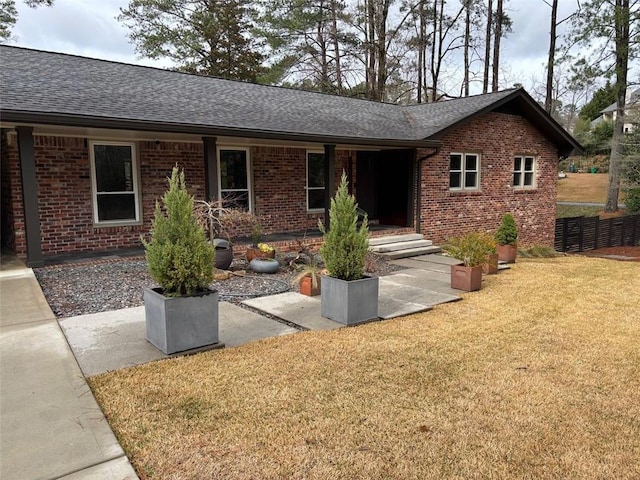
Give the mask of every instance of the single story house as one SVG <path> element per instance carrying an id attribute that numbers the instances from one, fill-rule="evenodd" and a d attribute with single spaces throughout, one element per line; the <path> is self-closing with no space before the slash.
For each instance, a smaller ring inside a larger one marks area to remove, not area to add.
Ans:
<path id="1" fill-rule="evenodd" d="M 17 47 L 0 46 L 0 91 L 2 244 L 34 266 L 60 254 L 140 246 L 140 236 L 149 232 L 155 202 L 166 190 L 166 178 L 175 164 L 184 168 L 188 186 L 197 198 L 234 198 L 261 217 L 264 233 L 303 231 L 316 228 L 318 218 L 325 218 L 330 198 L 343 170 L 348 176 L 352 193 L 375 226 L 401 232 L 418 232 L 437 242 L 472 229 L 495 231 L 504 212 L 513 212 L 519 227 L 521 245 L 553 245 L 558 160 L 580 145 L 521 88 L 428 104 L 405 106 L 228 80 Z"/>

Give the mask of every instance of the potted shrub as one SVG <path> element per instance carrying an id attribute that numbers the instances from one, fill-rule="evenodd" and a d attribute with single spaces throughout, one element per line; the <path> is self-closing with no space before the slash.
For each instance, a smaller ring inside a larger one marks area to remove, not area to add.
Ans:
<path id="1" fill-rule="evenodd" d="M 329 214 L 330 222 L 329 229 L 325 230 L 323 223 L 319 220 L 319 228 L 324 236 L 320 252 L 328 273 L 322 280 L 321 299 L 321 316 L 346 324 L 354 324 L 378 318 L 378 278 L 364 276 L 365 257 L 368 251 L 368 225 L 367 216 L 363 218 L 360 228 L 357 227 L 358 217 L 357 205 L 354 196 L 347 193 L 347 175 L 343 172 L 340 184 L 331 203 Z"/>
<path id="2" fill-rule="evenodd" d="M 509 263 L 514 263 L 517 256 L 517 246 L 518 230 L 513 215 L 509 213 L 505 213 L 502 218 L 501 222 L 498 229 L 495 234 L 495 238 L 497 245 L 497 251 L 499 260 Z"/>
<path id="3" fill-rule="evenodd" d="M 265 243 L 261 243 L 260 240 L 262 236 L 262 229 L 260 223 L 254 223 L 252 231 L 252 246 L 247 248 L 246 255 L 247 261 L 250 262 L 256 258 L 275 258 L 275 249 L 274 249 Z"/>
<path id="4" fill-rule="evenodd" d="M 170 354 L 218 344 L 218 292 L 208 287 L 213 280 L 215 249 L 207 239 L 204 229 L 198 223 L 193 209 L 194 199 L 187 192 L 183 173 L 175 166 L 169 181 L 169 188 L 162 198 L 162 207 L 157 201 L 151 233 L 151 239 L 148 243 L 143 239 L 149 271 L 153 279 L 161 287 L 144 290 L 145 319 L 147 340 L 166 354 Z"/>
<path id="5" fill-rule="evenodd" d="M 487 261 L 488 256 L 491 249 L 490 237 L 482 233 L 473 232 L 459 237 L 454 237 L 449 239 L 443 249 L 450 256 L 463 262 L 463 265 L 451 265 L 451 288 L 467 291 L 475 291 L 481 289 L 482 273 L 483 266 Z"/>
<path id="6" fill-rule="evenodd" d="M 301 264 L 299 266 L 298 274 L 293 279 L 291 284 L 299 286 L 299 292 L 304 295 L 311 296 L 316 296 L 320 294 L 321 282 L 321 267 L 314 255 L 311 255 L 308 260 Z"/>
<path id="7" fill-rule="evenodd" d="M 499 259 L 497 252 L 497 245 L 495 239 L 487 233 L 484 234 L 488 249 L 487 261 L 483 265 L 483 274 L 494 274 L 498 273 L 498 269 Z"/>

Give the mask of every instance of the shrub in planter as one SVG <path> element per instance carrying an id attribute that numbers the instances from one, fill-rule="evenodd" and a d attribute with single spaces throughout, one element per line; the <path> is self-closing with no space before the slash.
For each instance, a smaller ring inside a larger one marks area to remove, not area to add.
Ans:
<path id="1" fill-rule="evenodd" d="M 150 276 L 161 286 L 156 289 L 145 289 L 144 296 L 147 339 L 167 354 L 218 343 L 218 293 L 207 287 L 213 280 L 215 249 L 207 239 L 204 229 L 199 225 L 193 210 L 194 199 L 187 193 L 184 174 L 175 166 L 169 181 L 169 188 L 162 199 L 162 205 L 157 201 L 149 243 L 143 239 Z"/>
<path id="2" fill-rule="evenodd" d="M 518 230 L 513 215 L 509 213 L 505 213 L 502 218 L 501 222 L 498 229 L 495 234 L 495 239 L 497 243 L 497 251 L 500 261 L 511 263 L 515 262 L 517 254 L 517 246 Z"/>
<path id="3" fill-rule="evenodd" d="M 481 286 L 482 272 L 483 266 L 487 261 L 493 245 L 491 237 L 484 233 L 474 232 L 458 237 L 454 237 L 449 239 L 443 249 L 448 255 L 462 261 L 463 265 L 451 265 L 451 284 L 452 288 L 468 291 L 480 290 Z"/>
<path id="4" fill-rule="evenodd" d="M 346 324 L 352 324 L 378 318 L 378 277 L 365 277 L 364 272 L 365 258 L 368 251 L 368 222 L 365 214 L 360 227 L 357 226 L 358 211 L 354 196 L 348 194 L 346 173 L 342 173 L 341 182 L 331 203 L 329 214 L 330 223 L 328 231 L 320 220 L 319 227 L 324 236 L 323 244 L 319 250 L 329 275 L 322 280 L 321 299 L 321 316 Z"/>

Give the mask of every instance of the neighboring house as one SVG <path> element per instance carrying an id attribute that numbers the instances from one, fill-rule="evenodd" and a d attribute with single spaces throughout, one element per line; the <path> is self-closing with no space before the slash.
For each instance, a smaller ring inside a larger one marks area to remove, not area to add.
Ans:
<path id="1" fill-rule="evenodd" d="M 166 178 L 175 164 L 184 168 L 189 189 L 198 198 L 234 197 L 262 218 L 264 233 L 316 230 L 318 218 L 326 217 L 328 203 L 342 170 L 347 173 L 352 191 L 376 228 L 407 232 L 416 231 L 437 242 L 472 229 L 495 231 L 503 213 L 512 211 L 519 226 L 521 245 L 553 245 L 558 159 L 581 146 L 522 89 L 518 89 L 422 105 L 402 106 L 269 86 L 252 84 L 3 45 L 0 49 L 0 125 L 2 129 L 2 243 L 35 266 L 54 255 L 140 245 L 140 236 L 148 233 L 156 201 L 166 189 Z"/>
<path id="2" fill-rule="evenodd" d="M 640 89 L 633 91 L 628 87 L 625 94 L 625 117 L 630 121 L 625 121 L 623 128 L 623 133 L 633 133 L 635 126 L 631 120 L 635 118 L 636 114 L 640 111 Z M 601 111 L 601 115 L 591 122 L 591 126 L 592 128 L 603 121 L 614 122 L 617 116 L 617 104 L 615 102 Z"/>

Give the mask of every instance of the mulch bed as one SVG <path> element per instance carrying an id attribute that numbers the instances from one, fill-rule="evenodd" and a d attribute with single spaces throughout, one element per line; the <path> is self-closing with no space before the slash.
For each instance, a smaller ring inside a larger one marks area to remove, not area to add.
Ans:
<path id="1" fill-rule="evenodd" d="M 143 287 L 157 287 L 148 273 L 146 261 L 141 257 L 128 258 L 92 259 L 92 260 L 33 269 L 49 304 L 57 318 L 61 318 L 140 306 L 143 305 Z M 271 274 L 260 274 L 251 272 L 245 259 L 235 259 L 229 269 L 237 273 L 246 272 L 243 276 L 232 275 L 228 280 L 217 280 L 210 286 L 219 292 L 220 300 L 238 304 L 250 298 L 287 292 L 295 288 L 290 284 L 297 272 L 289 263 L 296 255 L 283 255 L 279 260 L 281 266 L 278 272 Z M 368 274 L 378 276 L 384 275 L 403 268 L 388 262 L 386 257 L 370 254 L 367 264 L 369 268 Z"/>
<path id="2" fill-rule="evenodd" d="M 616 247 L 608 247 L 579 253 L 585 256 L 607 258 L 622 261 L 640 261 L 640 246 L 620 246 Z"/>

